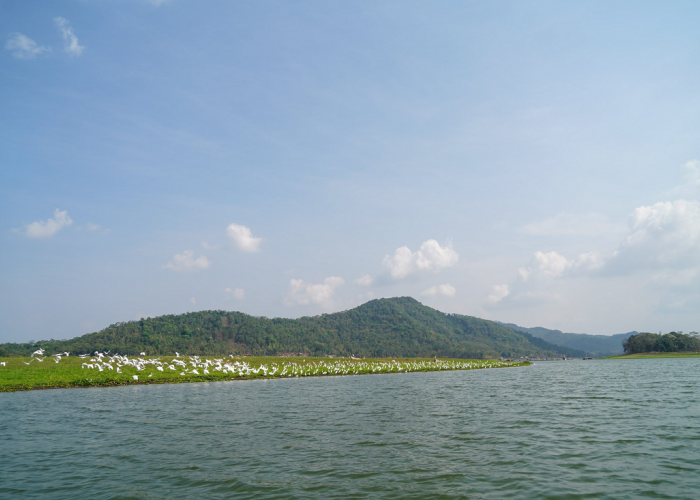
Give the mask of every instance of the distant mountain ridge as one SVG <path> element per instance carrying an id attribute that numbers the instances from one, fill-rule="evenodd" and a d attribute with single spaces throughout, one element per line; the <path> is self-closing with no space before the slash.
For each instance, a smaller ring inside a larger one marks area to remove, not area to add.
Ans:
<path id="1" fill-rule="evenodd" d="M 622 354 L 623 352 L 622 341 L 639 332 L 635 331 L 608 336 L 604 335 L 597 335 L 570 333 L 565 333 L 559 330 L 548 329 L 541 327 L 528 328 L 519 326 L 511 323 L 502 323 L 503 325 L 520 332 L 527 333 L 555 345 L 583 351 L 589 356 L 595 357 L 599 357 Z"/>
<path id="2" fill-rule="evenodd" d="M 69 340 L 54 340 L 23 344 L 4 344 L 0 346 L 7 354 L 27 355 L 40 345 L 49 352 L 88 352 L 108 350 L 125 354 L 170 355 L 176 351 L 184 354 L 219 355 L 236 354 L 275 355 L 287 353 L 305 353 L 309 355 L 326 355 L 374 357 L 428 357 L 437 356 L 465 358 L 539 356 L 553 357 L 558 355 L 583 356 L 583 351 L 554 345 L 545 340 L 492 321 L 455 314 L 446 314 L 426 306 L 410 297 L 373 300 L 348 311 L 295 319 L 256 317 L 233 311 L 210 311 L 164 316 L 114 324 L 103 330 Z"/>

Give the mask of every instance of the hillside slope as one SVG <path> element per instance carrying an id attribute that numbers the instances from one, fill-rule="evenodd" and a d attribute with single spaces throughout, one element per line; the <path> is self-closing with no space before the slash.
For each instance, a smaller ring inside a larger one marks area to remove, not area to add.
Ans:
<path id="1" fill-rule="evenodd" d="M 144 351 L 149 355 L 180 353 L 210 355 L 236 354 L 271 355 L 286 353 L 306 353 L 310 355 L 352 355 L 366 357 L 419 357 L 444 356 L 464 358 L 568 355 L 581 356 L 582 352 L 556 346 L 523 332 L 519 332 L 497 323 L 467 316 L 443 313 L 428 307 L 409 297 L 373 300 L 351 310 L 318 316 L 293 319 L 255 317 L 240 312 L 212 311 L 172 315 L 114 324 L 101 331 L 65 341 L 44 341 L 32 344 L 5 344 L 0 347 L 10 354 L 27 354 L 40 345 L 49 351 L 92 352 L 98 349 L 134 355 Z"/>
<path id="2" fill-rule="evenodd" d="M 529 334 L 552 344 L 563 347 L 585 351 L 588 356 L 598 357 L 615 355 L 623 353 L 622 341 L 638 333 L 636 331 L 609 336 L 603 335 L 578 334 L 574 333 L 566 333 L 559 330 L 553 330 L 540 327 L 529 328 L 523 327 L 513 324 L 503 324 L 517 331 Z"/>

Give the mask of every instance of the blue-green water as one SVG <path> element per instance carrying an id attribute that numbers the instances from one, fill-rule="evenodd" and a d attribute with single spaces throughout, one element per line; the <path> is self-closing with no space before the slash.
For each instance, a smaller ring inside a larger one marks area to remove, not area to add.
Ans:
<path id="1" fill-rule="evenodd" d="M 41 391 L 0 394 L 0 497 L 5 498 L 452 498 L 700 498 L 700 359 L 658 359 L 646 360 L 547 362 L 529 367 L 473 371 L 290 379 Z"/>

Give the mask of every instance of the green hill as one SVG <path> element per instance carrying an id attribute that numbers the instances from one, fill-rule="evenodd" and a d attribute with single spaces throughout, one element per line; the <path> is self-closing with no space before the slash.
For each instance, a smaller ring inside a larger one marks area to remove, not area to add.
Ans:
<path id="1" fill-rule="evenodd" d="M 529 334 L 552 344 L 563 347 L 585 351 L 588 356 L 600 357 L 617 355 L 623 353 L 623 341 L 636 334 L 636 331 L 609 336 L 603 335 L 578 334 L 574 333 L 565 333 L 558 330 L 552 330 L 540 327 L 528 328 L 523 327 L 513 324 L 503 324 L 517 331 Z"/>
<path id="2" fill-rule="evenodd" d="M 424 357 L 439 356 L 465 358 L 537 356 L 583 356 L 582 352 L 553 345 L 523 332 L 517 332 L 499 323 L 462 315 L 446 314 L 428 307 L 409 297 L 373 300 L 351 310 L 331 314 L 293 319 L 255 317 L 240 312 L 210 311 L 164 316 L 114 324 L 103 330 L 69 340 L 54 340 L 23 344 L 3 344 L 0 348 L 10 355 L 27 355 L 41 345 L 48 353 L 64 351 L 79 353 L 107 350 L 131 355 L 145 352 L 149 355 L 171 354 L 175 351 L 188 354 L 213 355 L 234 354 L 275 355 L 287 353 L 368 357 Z"/>

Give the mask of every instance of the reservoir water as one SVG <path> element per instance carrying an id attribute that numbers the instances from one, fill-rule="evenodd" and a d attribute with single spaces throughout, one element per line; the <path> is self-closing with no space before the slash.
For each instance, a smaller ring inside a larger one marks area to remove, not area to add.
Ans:
<path id="1" fill-rule="evenodd" d="M 529 367 L 465 371 L 56 390 L 0 394 L 0 498 L 369 498 L 613 498 L 700 498 L 700 359 L 675 359 L 542 362 Z"/>

